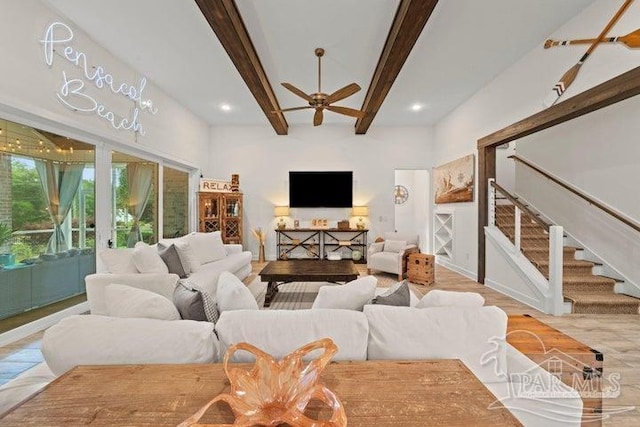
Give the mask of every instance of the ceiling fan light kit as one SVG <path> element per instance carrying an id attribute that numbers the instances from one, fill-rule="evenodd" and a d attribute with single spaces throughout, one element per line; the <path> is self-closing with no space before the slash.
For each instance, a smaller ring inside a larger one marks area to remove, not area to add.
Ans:
<path id="1" fill-rule="evenodd" d="M 346 98 L 360 91 L 361 87 L 357 83 L 352 83 L 330 94 L 322 93 L 321 84 L 321 59 L 325 52 L 324 48 L 316 48 L 314 52 L 318 59 L 318 91 L 314 93 L 308 94 L 289 83 L 285 82 L 281 83 L 281 85 L 296 95 L 304 99 L 308 102 L 308 106 L 295 107 L 278 110 L 280 112 L 285 112 L 306 109 L 315 109 L 313 120 L 313 125 L 318 126 L 322 124 L 323 120 L 323 110 L 326 109 L 336 113 L 358 118 L 363 117 L 365 113 L 362 111 L 347 107 L 334 106 L 333 103 Z"/>

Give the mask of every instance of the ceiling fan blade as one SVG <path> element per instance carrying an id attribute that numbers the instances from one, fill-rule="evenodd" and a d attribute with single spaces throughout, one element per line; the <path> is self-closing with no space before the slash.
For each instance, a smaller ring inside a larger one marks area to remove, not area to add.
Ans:
<path id="1" fill-rule="evenodd" d="M 359 118 L 364 116 L 365 112 L 358 110 L 346 107 L 334 106 L 327 106 L 326 108 L 329 110 L 337 113 L 346 115 Z"/>
<path id="2" fill-rule="evenodd" d="M 320 108 L 316 108 L 316 111 L 313 118 L 313 124 L 314 126 L 318 126 L 322 124 L 323 118 L 323 110 Z"/>
<path id="3" fill-rule="evenodd" d="M 352 83 L 336 91 L 327 97 L 326 102 L 328 104 L 338 101 L 352 95 L 362 89 L 357 83 Z"/>
<path id="4" fill-rule="evenodd" d="M 309 106 L 305 106 L 301 107 L 297 107 L 289 108 L 273 111 L 271 112 L 285 112 L 298 110 L 314 108 L 315 107 Z"/>
<path id="5" fill-rule="evenodd" d="M 310 102 L 314 99 L 301 90 L 297 88 L 289 83 L 284 82 L 282 83 L 281 83 L 283 87 L 287 88 L 289 90 L 300 97 Z"/>

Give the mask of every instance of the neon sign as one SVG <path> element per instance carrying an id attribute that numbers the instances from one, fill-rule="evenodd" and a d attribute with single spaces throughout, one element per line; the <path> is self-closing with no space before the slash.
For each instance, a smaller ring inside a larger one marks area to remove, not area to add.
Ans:
<path id="1" fill-rule="evenodd" d="M 60 55 L 72 64 L 81 69 L 83 73 L 80 77 L 68 75 L 66 71 L 62 70 L 62 83 L 56 95 L 59 101 L 66 107 L 75 111 L 95 114 L 110 123 L 113 128 L 119 130 L 130 130 L 145 136 L 145 130 L 138 120 L 141 112 L 156 114 L 158 110 L 150 99 L 144 99 L 143 94 L 147 81 L 145 77 L 141 77 L 136 84 L 117 81 L 115 77 L 101 66 L 91 66 L 84 52 L 76 50 L 71 45 L 74 35 L 70 27 L 60 22 L 54 22 L 48 27 L 42 40 L 45 64 L 49 67 L 53 67 L 54 55 L 58 53 L 56 46 L 63 48 Z M 124 96 L 134 102 L 134 107 L 128 117 L 119 116 L 98 100 L 85 92 L 87 83 L 93 84 L 96 88 L 110 92 L 116 95 Z"/>

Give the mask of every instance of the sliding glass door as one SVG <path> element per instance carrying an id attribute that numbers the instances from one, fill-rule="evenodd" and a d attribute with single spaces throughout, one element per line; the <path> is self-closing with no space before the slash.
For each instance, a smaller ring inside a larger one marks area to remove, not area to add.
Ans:
<path id="1" fill-rule="evenodd" d="M 42 130 L 5 120 L 0 120 L 0 319 L 84 293 L 84 276 L 95 271 L 95 221 L 94 217 L 95 159 L 94 146 Z"/>

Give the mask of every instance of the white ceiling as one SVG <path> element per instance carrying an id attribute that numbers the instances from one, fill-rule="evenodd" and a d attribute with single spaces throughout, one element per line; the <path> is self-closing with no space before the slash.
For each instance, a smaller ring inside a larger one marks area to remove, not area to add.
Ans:
<path id="1" fill-rule="evenodd" d="M 432 125 L 462 103 L 530 50 L 541 45 L 545 39 L 564 23 L 595 0 L 440 0 L 372 125 Z M 106 2 L 79 0 L 42 0 L 66 17 L 96 41 L 212 125 L 245 125 L 268 124 L 267 120 L 193 0 L 110 0 Z M 314 54 L 315 47 L 323 47 L 326 51 L 322 64 L 322 90 L 328 94 L 354 81 L 363 88 L 359 93 L 335 104 L 360 109 L 398 4 L 397 0 L 236 0 L 237 4 L 265 70 L 282 108 L 306 105 L 304 101 L 282 87 L 279 82 L 289 82 L 308 93 L 317 91 L 317 60 Z M 311 126 L 313 110 L 284 113 L 290 126 Z M 355 119 L 327 112 L 324 123 L 343 123 L 353 126 Z M 417 113 L 409 109 L 415 102 L 426 107 Z M 230 104 L 232 111 L 224 112 L 219 108 L 222 103 Z"/>

